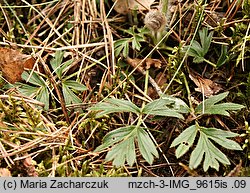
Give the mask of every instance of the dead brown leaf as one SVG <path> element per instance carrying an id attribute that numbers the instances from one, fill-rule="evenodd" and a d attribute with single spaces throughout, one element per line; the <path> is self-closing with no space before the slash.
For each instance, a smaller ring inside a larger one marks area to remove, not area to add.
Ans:
<path id="1" fill-rule="evenodd" d="M 147 58 L 145 62 L 146 66 L 144 67 L 147 69 L 151 68 L 153 66 L 156 68 L 161 68 L 161 61 L 159 59 L 155 59 Z"/>
<path id="2" fill-rule="evenodd" d="M 0 177 L 11 177 L 11 172 L 6 168 L 0 168 Z"/>
<path id="3" fill-rule="evenodd" d="M 28 175 L 34 177 L 38 177 L 38 175 L 35 169 L 35 167 L 32 162 L 32 158 L 29 156 L 25 158 L 23 162 L 23 164 L 26 168 Z M 28 155 L 27 152 L 26 155 Z"/>
<path id="4" fill-rule="evenodd" d="M 117 12 L 124 15 L 128 14 L 131 10 L 149 10 L 150 8 L 150 7 L 155 0 L 124 0 L 112 0 L 116 2 L 116 4 L 114 8 Z"/>
<path id="5" fill-rule="evenodd" d="M 32 69 L 35 63 L 35 61 L 31 56 L 23 54 L 16 50 L 8 48 L 0 48 L 0 69 L 2 72 L 3 76 L 8 82 L 13 83 L 17 82 L 22 80 L 21 76 L 24 70 L 24 68 Z"/>
<path id="6" fill-rule="evenodd" d="M 142 64 L 142 65 L 138 67 L 140 69 L 138 70 L 143 69 L 144 69 L 144 68 L 148 70 L 149 69 L 152 67 L 159 68 L 161 68 L 162 62 L 158 59 L 147 58 Z M 140 64 L 142 61 L 142 59 L 134 58 L 135 59 L 127 58 L 127 62 L 132 66 L 136 68 L 138 64 Z"/>
<path id="7" fill-rule="evenodd" d="M 208 97 L 218 93 L 223 88 L 220 85 L 212 81 L 212 80 L 201 77 L 198 73 L 190 73 L 189 76 L 191 80 L 195 83 L 198 88 L 196 88 L 194 89 L 198 92 L 204 93 L 204 95 Z"/>

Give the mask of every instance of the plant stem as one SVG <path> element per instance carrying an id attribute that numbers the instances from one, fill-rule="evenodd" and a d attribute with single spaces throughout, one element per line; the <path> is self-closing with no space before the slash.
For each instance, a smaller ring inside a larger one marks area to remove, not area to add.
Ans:
<path id="1" fill-rule="evenodd" d="M 182 74 L 184 81 L 185 86 L 187 91 L 189 104 L 190 109 L 192 114 L 194 114 L 195 111 L 192 105 L 191 94 L 188 83 L 186 77 L 184 73 L 182 73 Z"/>
<path id="2" fill-rule="evenodd" d="M 212 66 L 216 68 L 217 66 L 217 65 L 208 60 L 204 58 L 204 61 L 211 65 Z"/>
<path id="3" fill-rule="evenodd" d="M 162 7 L 162 12 L 165 16 L 167 14 L 168 8 L 168 0 L 161 0 L 160 3 L 160 4 Z"/>
<path id="4" fill-rule="evenodd" d="M 149 76 L 149 71 L 148 68 L 145 72 L 145 81 L 144 90 L 144 94 L 147 95 L 148 90 Z M 138 128 L 143 122 L 143 114 L 142 112 L 145 106 L 145 101 L 143 100 L 141 109 L 141 113 L 139 114 L 138 121 L 136 127 Z"/>

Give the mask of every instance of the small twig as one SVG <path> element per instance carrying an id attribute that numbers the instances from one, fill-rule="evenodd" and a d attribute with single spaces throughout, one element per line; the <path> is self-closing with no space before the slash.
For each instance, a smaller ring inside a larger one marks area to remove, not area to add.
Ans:
<path id="1" fill-rule="evenodd" d="M 82 44 L 70 46 L 64 46 L 56 48 L 43 46 L 37 46 L 29 45 L 17 44 L 7 41 L 3 42 L 0 42 L 0 45 L 12 46 L 16 46 L 24 48 L 32 48 L 46 50 L 57 51 L 66 50 L 70 50 L 80 48 L 90 48 L 92 47 L 103 46 L 107 44 L 104 42 L 92 43 Z"/>
<path id="2" fill-rule="evenodd" d="M 0 148 L 1 156 L 0 157 L 3 157 L 5 160 L 8 166 L 11 167 L 11 164 L 14 164 L 13 160 L 11 159 L 6 150 L 2 144 L 0 140 Z"/>
<path id="3" fill-rule="evenodd" d="M 61 107 L 67 123 L 68 123 L 69 125 L 70 121 L 67 111 L 65 104 L 65 101 L 61 92 L 58 88 L 55 80 L 54 79 L 54 78 L 50 70 L 41 57 L 39 55 L 39 58 L 41 62 L 43 65 L 43 67 L 46 73 L 49 77 L 49 79 L 55 90 L 59 99 Z"/>

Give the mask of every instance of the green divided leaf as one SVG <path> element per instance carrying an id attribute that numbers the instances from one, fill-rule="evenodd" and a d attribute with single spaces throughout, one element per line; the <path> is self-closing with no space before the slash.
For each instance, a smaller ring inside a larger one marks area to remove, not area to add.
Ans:
<path id="1" fill-rule="evenodd" d="M 127 58 L 129 51 L 129 43 L 130 39 L 129 38 L 126 38 L 118 40 L 114 43 L 115 52 L 115 56 L 118 57 L 121 52 L 125 58 L 126 56 Z"/>
<path id="2" fill-rule="evenodd" d="M 230 92 L 226 92 L 216 95 L 212 96 L 201 103 L 196 107 L 195 112 L 198 114 L 216 114 L 220 115 L 229 116 L 229 113 L 226 111 L 235 110 L 239 110 L 243 108 L 244 108 L 244 106 L 239 104 L 232 103 L 228 103 L 214 104 L 224 99 L 229 93 Z M 203 111 L 204 108 L 204 113 Z"/>
<path id="3" fill-rule="evenodd" d="M 188 50 L 188 54 L 189 56 L 193 57 L 193 62 L 196 63 L 201 63 L 205 60 L 205 56 L 209 50 L 209 48 L 211 44 L 213 33 L 214 32 L 210 32 L 208 35 L 208 30 L 207 28 L 203 28 L 203 29 L 199 31 L 200 44 L 198 41 L 194 40 L 190 46 L 189 51 L 188 48 L 188 46 L 184 47 L 184 51 L 186 51 Z"/>
<path id="4" fill-rule="evenodd" d="M 87 90 L 87 87 L 86 86 L 82 84 L 77 82 L 78 81 L 72 80 L 64 80 L 63 83 L 64 85 L 75 90 L 79 91 L 83 91 Z"/>
<path id="5" fill-rule="evenodd" d="M 45 104 L 45 105 L 44 109 L 47 110 L 49 109 L 49 92 L 45 81 L 35 72 L 34 72 L 30 75 L 29 73 L 25 71 L 22 75 L 22 78 L 25 80 L 29 80 L 27 81 L 35 86 L 32 86 L 20 83 L 16 83 L 16 85 L 21 86 L 17 89 L 24 95 L 30 97 L 35 97 L 35 99 Z"/>
<path id="6" fill-rule="evenodd" d="M 72 90 L 66 85 L 63 82 L 62 84 L 62 90 L 65 102 L 66 105 L 73 104 L 78 104 L 82 102 L 80 98 L 76 96 Z"/>
<path id="7" fill-rule="evenodd" d="M 226 139 L 229 137 L 235 137 L 239 135 L 236 133 L 231 132 L 222 130 L 220 129 L 213 128 L 209 128 L 201 127 L 201 131 L 210 139 L 211 139 L 216 142 L 220 145 L 224 147 L 225 148 L 233 150 L 242 150 L 241 146 L 239 144 L 232 140 Z"/>
<path id="8" fill-rule="evenodd" d="M 62 83 L 62 89 L 64 98 L 66 105 L 73 104 L 78 104 L 82 102 L 82 101 L 73 91 L 73 89 L 77 91 L 83 91 L 87 90 L 87 87 L 73 80 L 63 80 Z"/>
<path id="9" fill-rule="evenodd" d="M 216 65 L 218 67 L 220 67 L 224 64 L 229 60 L 228 50 L 227 46 L 223 45 L 221 47 L 221 53 Z"/>
<path id="10" fill-rule="evenodd" d="M 218 172 L 219 168 L 219 162 L 221 162 L 223 164 L 230 165 L 230 163 L 228 159 L 225 154 L 224 154 L 216 147 L 213 144 L 203 132 L 200 132 L 200 136 L 197 146 L 191 154 L 190 159 L 189 167 L 192 169 L 194 169 L 198 167 L 202 160 L 205 153 L 205 157 L 204 161 L 203 166 L 204 171 L 207 171 L 209 167 L 216 169 Z"/>
<path id="11" fill-rule="evenodd" d="M 119 54 L 123 53 L 122 54 L 125 58 L 128 56 L 129 52 L 129 46 L 130 42 L 132 45 L 132 49 L 140 51 L 141 47 L 141 43 L 139 42 L 143 42 L 145 41 L 144 39 L 145 37 L 143 36 L 149 32 L 144 28 L 137 28 L 134 26 L 126 30 L 122 30 L 126 33 L 130 34 L 133 37 L 127 38 L 123 38 L 119 40 L 118 40 L 114 43 L 115 53 L 116 58 Z"/>
<path id="12" fill-rule="evenodd" d="M 203 54 L 202 48 L 200 44 L 195 40 L 194 40 L 192 44 L 192 45 L 189 50 L 188 55 L 194 57 L 202 57 L 202 58 L 204 57 Z"/>
<path id="13" fill-rule="evenodd" d="M 22 78 L 27 81 L 28 79 L 28 82 L 37 86 L 45 87 L 46 85 L 46 84 L 42 78 L 35 72 L 34 72 L 30 75 L 31 74 L 25 71 L 22 73 Z"/>
<path id="14" fill-rule="evenodd" d="M 38 93 L 36 97 L 36 101 L 37 100 L 45 104 L 44 109 L 47 110 L 49 109 L 49 92 L 47 88 L 45 87 L 41 87 L 41 88 Z"/>
<path id="15" fill-rule="evenodd" d="M 123 141 L 122 141 L 114 146 L 113 147 L 107 154 L 106 159 L 106 161 L 112 161 L 113 159 L 113 165 L 117 166 L 121 166 L 125 164 L 125 162 L 126 160 L 131 167 L 134 164 L 136 157 L 135 151 L 134 138 L 130 136 L 130 137 Z"/>
<path id="16" fill-rule="evenodd" d="M 133 128 L 129 127 L 122 127 L 114 130 L 110 132 L 106 135 L 104 137 L 102 143 L 103 141 L 102 145 L 98 146 L 95 150 L 95 152 L 101 151 L 109 147 L 122 140 L 125 136 L 129 136 L 133 131 L 134 125 Z"/>
<path id="17" fill-rule="evenodd" d="M 141 46 L 140 42 L 143 42 L 144 40 L 144 38 L 139 35 L 135 35 L 133 39 L 132 37 L 132 48 L 133 50 L 137 50 L 140 51 Z"/>
<path id="18" fill-rule="evenodd" d="M 222 130 L 215 128 L 211 128 L 201 127 L 197 125 L 193 125 L 185 130 L 172 142 L 171 147 L 178 146 L 176 150 L 176 157 L 178 158 L 185 154 L 193 144 L 198 130 L 200 134 L 198 142 L 195 148 L 191 153 L 189 166 L 192 170 L 198 167 L 202 161 L 204 156 L 204 160 L 203 167 L 204 171 L 207 171 L 209 167 L 219 170 L 219 163 L 229 165 L 230 163 L 228 159 L 225 154 L 220 151 L 212 142 L 213 141 L 217 143 L 223 147 L 227 149 L 234 150 L 242 150 L 241 146 L 233 140 L 227 139 L 230 137 L 234 137 L 238 135 L 238 134 L 231 132 Z"/>
<path id="19" fill-rule="evenodd" d="M 136 105 L 129 101 L 121 99 L 110 98 L 103 102 L 101 102 L 97 104 L 90 108 L 89 109 L 89 110 L 100 111 L 102 111 L 97 114 L 98 118 L 99 117 L 112 113 L 119 112 L 129 112 L 136 113 L 136 114 L 140 113 L 140 108 L 136 106 Z"/>
<path id="20" fill-rule="evenodd" d="M 210 32 L 208 35 L 208 28 L 203 28 L 203 29 L 199 31 L 199 35 L 201 43 L 203 55 L 204 57 L 205 55 L 208 51 L 212 40 L 213 34 L 213 32 Z"/>
<path id="21" fill-rule="evenodd" d="M 192 125 L 182 132 L 172 143 L 170 147 L 170 148 L 179 145 L 176 150 L 176 157 L 179 158 L 186 153 L 193 144 L 197 133 L 198 129 L 196 125 Z"/>
<path id="22" fill-rule="evenodd" d="M 61 84 L 62 90 L 66 105 L 73 104 L 78 104 L 82 102 L 80 98 L 74 93 L 77 91 L 83 91 L 87 90 L 86 86 L 77 82 L 78 81 L 62 79 L 62 74 L 67 67 L 73 62 L 73 60 L 69 60 L 62 64 L 64 52 L 60 51 L 55 52 L 55 57 L 51 60 L 50 64 L 60 80 L 61 80 Z M 17 86 L 19 86 L 19 91 L 26 96 L 33 97 L 34 97 L 39 101 L 45 104 L 45 110 L 49 110 L 50 99 L 49 86 L 44 79 L 35 72 L 29 73 L 25 71 L 22 75 L 22 78 L 34 86 L 32 86 L 21 83 L 16 83 Z"/>
<path id="23" fill-rule="evenodd" d="M 62 79 L 63 73 L 69 66 L 74 60 L 74 59 L 67 60 L 66 62 L 62 63 L 63 61 L 64 53 L 66 52 L 60 51 L 56 51 L 55 56 L 50 62 L 52 68 L 54 72 L 55 72 L 59 79 Z"/>
<path id="24" fill-rule="evenodd" d="M 56 51 L 55 56 L 50 62 L 52 68 L 56 73 L 58 76 L 59 77 L 61 77 L 61 73 L 62 73 L 60 69 L 60 65 L 62 64 L 64 53 L 63 51 Z"/>
<path id="25" fill-rule="evenodd" d="M 159 99 L 153 101 L 145 105 L 142 112 L 145 114 L 155 115 L 162 116 L 174 117 L 182 119 L 184 119 L 184 118 L 181 113 L 187 113 L 189 112 L 189 108 L 186 104 L 185 102 L 180 99 L 173 97 L 165 95 Z"/>
<path id="26" fill-rule="evenodd" d="M 185 102 L 180 99 L 165 95 L 167 96 L 164 96 L 160 99 L 155 100 L 145 105 L 145 106 L 142 110 L 134 104 L 131 102 L 126 100 L 120 99 L 115 99 L 111 98 L 106 100 L 106 101 L 99 103 L 88 109 L 91 110 L 100 111 L 102 111 L 97 114 L 97 116 L 102 116 L 110 113 L 121 112 L 131 112 L 137 114 L 143 113 L 146 114 L 162 116 L 176 117 L 182 119 L 184 119 L 181 113 L 187 113 L 189 112 L 189 108 L 186 104 Z"/>
<path id="27" fill-rule="evenodd" d="M 19 91 L 25 96 L 31 97 L 33 95 L 39 91 L 39 87 L 31 86 L 26 84 L 20 83 L 19 82 L 14 84 L 17 85 Z"/>
<path id="28" fill-rule="evenodd" d="M 158 153 L 155 146 L 153 142 L 146 131 L 145 132 L 145 128 L 143 128 L 139 127 L 138 129 L 137 127 L 137 136 L 138 144 L 140 152 L 145 160 L 150 164 L 154 163 L 153 162 L 154 157 L 152 156 L 158 157 Z"/>
<path id="29" fill-rule="evenodd" d="M 112 146 L 111 150 L 107 153 L 106 160 L 108 161 L 112 161 L 113 159 L 113 165 L 120 166 L 125 164 L 126 161 L 131 167 L 133 165 L 136 159 L 135 146 L 136 140 L 138 143 L 139 151 L 143 157 L 148 163 L 152 164 L 153 160 L 153 156 L 154 156 L 158 157 L 158 153 L 154 144 L 151 138 L 150 138 L 148 134 L 145 130 L 145 128 L 133 126 L 126 126 L 128 127 L 123 127 L 110 132 L 105 136 L 103 140 L 103 144 L 96 149 L 95 152 L 101 151 L 111 146 Z"/>

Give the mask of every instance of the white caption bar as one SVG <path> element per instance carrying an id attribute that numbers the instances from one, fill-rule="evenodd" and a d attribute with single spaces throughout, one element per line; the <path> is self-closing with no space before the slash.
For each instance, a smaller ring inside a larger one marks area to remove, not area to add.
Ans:
<path id="1" fill-rule="evenodd" d="M 150 193 L 153 191 L 168 193 L 186 193 L 190 192 L 195 193 L 206 192 L 210 193 L 213 191 L 220 191 L 220 193 L 234 193 L 237 191 L 244 193 L 249 192 L 250 188 L 250 178 L 243 177 L 239 178 L 233 177 L 216 177 L 212 178 L 202 177 L 189 177 L 180 178 L 166 177 L 152 178 L 146 177 L 134 178 L 130 177 L 124 178 L 70 178 L 72 177 L 64 178 L 20 178 L 0 178 L 0 193 L 8 192 L 29 193 L 27 192 L 37 193 L 62 192 L 78 193 L 83 192 L 100 193 L 98 192 L 107 193 L 118 193 L 122 192 L 135 193 Z"/>

